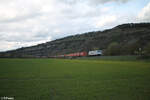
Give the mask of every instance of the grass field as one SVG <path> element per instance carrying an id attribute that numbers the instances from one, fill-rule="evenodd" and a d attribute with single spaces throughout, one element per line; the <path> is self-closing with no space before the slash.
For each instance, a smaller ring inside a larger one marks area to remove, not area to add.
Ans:
<path id="1" fill-rule="evenodd" d="M 76 58 L 82 60 L 82 59 L 85 60 L 101 60 L 108 61 L 106 60 L 111 61 L 109 60 L 114 61 L 134 61 L 138 60 L 138 56 L 95 56 L 91 57 L 82 57 Z"/>
<path id="2" fill-rule="evenodd" d="M 142 61 L 122 61 L 88 60 L 74 60 L 52 59 L 0 59 L 0 97 L 6 96 L 9 97 L 13 97 L 17 100 L 150 100 L 150 63 Z"/>

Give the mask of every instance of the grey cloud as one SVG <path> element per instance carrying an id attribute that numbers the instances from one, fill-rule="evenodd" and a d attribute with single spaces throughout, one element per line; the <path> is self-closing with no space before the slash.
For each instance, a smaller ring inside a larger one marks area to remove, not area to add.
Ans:
<path id="1" fill-rule="evenodd" d="M 116 2 L 125 3 L 129 1 L 132 1 L 130 0 L 83 0 L 85 1 L 81 0 L 59 0 L 59 1 L 69 4 L 73 4 L 73 5 L 80 2 L 81 3 L 85 3 L 94 4 L 98 5 L 96 4 L 102 4 L 110 2 Z"/>
<path id="2" fill-rule="evenodd" d="M 139 14 L 138 17 L 139 20 L 147 22 L 150 22 L 150 1 L 149 4 L 146 5 Z"/>
<path id="3" fill-rule="evenodd" d="M 91 2 L 97 3 L 101 3 L 114 2 L 119 2 L 124 3 L 130 1 L 128 0 L 88 0 Z"/>
<path id="4" fill-rule="evenodd" d="M 42 14 L 40 13 L 33 13 L 31 14 L 22 16 L 14 17 L 16 18 L 5 19 L 1 19 L 0 21 L 1 25 L 3 23 L 11 23 L 15 22 L 24 21 L 30 19 L 32 19 L 36 17 L 42 16 Z"/>
<path id="5" fill-rule="evenodd" d="M 78 2 L 81 2 L 81 0 L 57 0 L 68 4 L 74 4 Z"/>

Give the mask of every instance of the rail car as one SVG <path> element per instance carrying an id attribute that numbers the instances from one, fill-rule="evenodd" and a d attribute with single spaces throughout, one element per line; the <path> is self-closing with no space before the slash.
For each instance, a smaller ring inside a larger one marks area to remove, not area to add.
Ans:
<path id="1" fill-rule="evenodd" d="M 87 56 L 87 52 L 83 51 L 85 52 L 82 52 L 72 53 L 64 55 L 64 57 L 78 57 L 83 56 Z"/>

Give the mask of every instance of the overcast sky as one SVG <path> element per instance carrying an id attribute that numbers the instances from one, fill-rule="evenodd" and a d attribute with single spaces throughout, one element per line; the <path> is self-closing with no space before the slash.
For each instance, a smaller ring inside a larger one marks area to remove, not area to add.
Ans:
<path id="1" fill-rule="evenodd" d="M 125 23 L 146 22 L 150 22 L 150 0 L 0 0 L 0 51 L 4 51 L 33 45 L 53 40 L 66 36 L 71 35 L 78 34 L 91 31 L 102 30 L 114 27 L 114 26 Z"/>

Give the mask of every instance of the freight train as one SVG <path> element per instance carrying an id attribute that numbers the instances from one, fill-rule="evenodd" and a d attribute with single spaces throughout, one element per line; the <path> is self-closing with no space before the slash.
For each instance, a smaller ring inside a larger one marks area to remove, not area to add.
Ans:
<path id="1" fill-rule="evenodd" d="M 95 50 L 87 52 L 86 51 L 74 53 L 67 54 L 61 55 L 53 56 L 53 58 L 68 58 L 79 57 L 92 56 L 101 56 L 102 54 L 102 50 Z"/>

